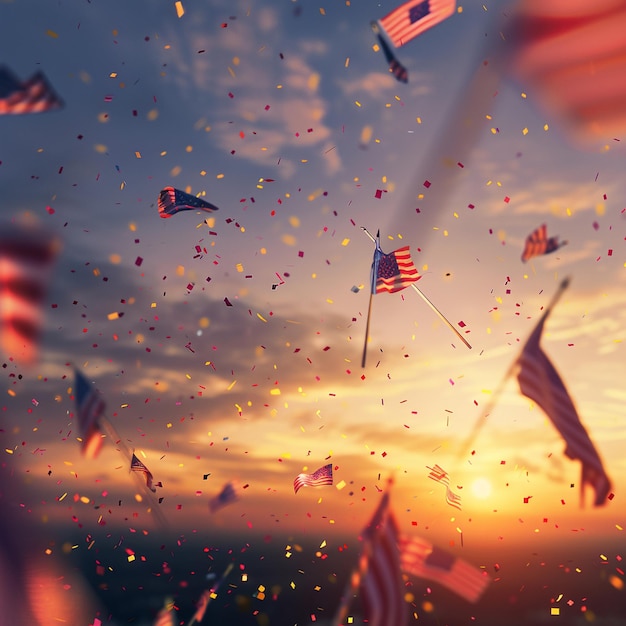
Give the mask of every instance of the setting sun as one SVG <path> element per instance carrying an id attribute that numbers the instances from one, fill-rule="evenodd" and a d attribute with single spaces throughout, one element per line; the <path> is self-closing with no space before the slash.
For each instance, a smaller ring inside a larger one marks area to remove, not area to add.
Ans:
<path id="1" fill-rule="evenodd" d="M 485 499 L 489 497 L 492 491 L 492 487 L 491 483 L 488 479 L 484 478 L 477 478 L 472 484 L 471 488 L 472 492 L 476 498 L 481 499 Z"/>

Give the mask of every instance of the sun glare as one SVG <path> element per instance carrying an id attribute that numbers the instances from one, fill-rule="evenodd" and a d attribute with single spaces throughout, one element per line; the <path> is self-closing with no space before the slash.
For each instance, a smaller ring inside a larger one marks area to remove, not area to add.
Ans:
<path id="1" fill-rule="evenodd" d="M 491 493 L 492 489 L 491 483 L 488 479 L 484 478 L 477 478 L 472 484 L 471 488 L 472 492 L 476 497 L 480 499 L 484 499 L 488 498 Z"/>

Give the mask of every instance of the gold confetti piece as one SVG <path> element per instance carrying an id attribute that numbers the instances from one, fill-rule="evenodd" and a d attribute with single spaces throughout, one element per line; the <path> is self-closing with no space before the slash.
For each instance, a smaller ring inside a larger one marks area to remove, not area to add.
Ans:
<path id="1" fill-rule="evenodd" d="M 110 320 L 114 320 L 119 318 L 119 313 L 117 312 L 112 312 L 107 315 L 107 319 Z"/>
<path id="2" fill-rule="evenodd" d="M 528 128 L 525 127 L 522 131 L 523 136 L 524 135 L 527 135 L 529 131 L 528 132 Z"/>
<path id="3" fill-rule="evenodd" d="M 276 396 L 281 395 L 280 389 L 278 388 L 272 388 L 270 391 L 270 395 Z"/>
<path id="4" fill-rule="evenodd" d="M 344 238 L 341 244 L 344 247 L 348 245 L 350 241 L 350 238 Z"/>
<path id="5" fill-rule="evenodd" d="M 550 614 L 550 615 L 555 616 L 559 616 L 560 614 L 560 608 L 558 607 L 551 607 Z"/>
<path id="6" fill-rule="evenodd" d="M 137 159 L 141 159 L 142 158 L 140 153 L 139 151 L 135 151 L 135 155 Z"/>
<path id="7" fill-rule="evenodd" d="M 58 34 L 55 32 L 49 29 L 46 32 L 47 35 L 53 38 L 58 38 Z"/>
<path id="8" fill-rule="evenodd" d="M 337 490 L 341 490 L 346 487 L 346 482 L 343 480 L 342 480 L 338 483 L 337 483 L 336 488 Z"/>
<path id="9" fill-rule="evenodd" d="M 267 323 L 267 320 L 259 313 L 257 313 L 257 317 L 262 321 Z"/>
<path id="10" fill-rule="evenodd" d="M 350 59 L 348 56 L 345 61 L 344 67 L 347 68 L 349 65 Z"/>
<path id="11" fill-rule="evenodd" d="M 177 16 L 180 19 L 184 14 L 184 9 L 183 5 L 181 1 L 177 1 L 176 0 L 175 5 Z"/>
<path id="12" fill-rule="evenodd" d="M 233 388 L 237 381 L 236 379 L 234 380 L 233 380 L 227 388 L 228 392 L 229 391 Z"/>
<path id="13" fill-rule="evenodd" d="M 360 102 L 359 101 L 355 101 L 355 105 L 358 107 L 361 107 L 362 106 Z"/>

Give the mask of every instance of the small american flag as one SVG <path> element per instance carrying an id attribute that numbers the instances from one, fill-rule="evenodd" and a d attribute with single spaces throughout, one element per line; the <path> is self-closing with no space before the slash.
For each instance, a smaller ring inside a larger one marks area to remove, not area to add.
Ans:
<path id="1" fill-rule="evenodd" d="M 488 576 L 470 564 L 441 549 L 434 546 L 427 541 L 419 537 L 400 536 L 399 543 L 401 568 L 404 573 L 439 583 L 470 602 L 476 603 L 490 582 Z"/>
<path id="2" fill-rule="evenodd" d="M 456 0 L 409 0 L 379 20 L 378 24 L 384 31 L 395 47 L 400 47 L 409 41 L 455 13 Z"/>
<path id="3" fill-rule="evenodd" d="M 562 246 L 567 244 L 567 240 L 559 242 L 559 237 L 555 236 L 548 238 L 547 233 L 547 226 L 544 224 L 535 230 L 527 237 L 522 255 L 522 261 L 525 262 L 534 257 L 550 253 L 556 251 Z"/>
<path id="4" fill-rule="evenodd" d="M 173 601 L 170 598 L 166 599 L 164 607 L 159 611 L 153 624 L 153 626 L 175 626 L 175 606 Z"/>
<path id="5" fill-rule="evenodd" d="M 333 484 L 333 477 L 332 464 L 327 464 L 311 474 L 302 473 L 297 476 L 294 481 L 294 490 L 296 494 L 299 490 L 299 489 L 305 486 L 315 487 Z"/>
<path id="6" fill-rule="evenodd" d="M 461 511 L 461 496 L 453 491 L 450 487 L 448 473 L 444 470 L 438 464 L 433 467 L 427 466 L 427 469 L 431 470 L 428 477 L 446 486 L 446 502 L 451 506 Z"/>
<path id="7" fill-rule="evenodd" d="M 97 389 L 91 385 L 77 369 L 75 372 L 76 398 L 78 425 L 82 440 L 82 452 L 84 456 L 91 459 L 96 458 L 100 451 L 102 444 L 102 435 L 99 425 L 99 421 L 104 413 L 106 406 Z"/>
<path id="8" fill-rule="evenodd" d="M 587 483 L 595 490 L 594 506 L 600 506 L 605 503 L 611 489 L 611 483 L 604 469 L 600 458 L 586 430 L 581 421 L 562 380 L 553 365 L 539 345 L 545 321 L 550 311 L 548 308 L 525 345 L 518 361 L 520 368 L 518 379 L 521 392 L 541 407 L 566 442 L 565 455 L 571 459 L 578 459 L 582 462 L 581 493 Z"/>
<path id="9" fill-rule="evenodd" d="M 153 492 L 156 492 L 156 489 L 153 485 L 153 476 L 146 466 L 133 452 L 130 469 L 131 471 L 143 473 L 145 475 L 147 487 Z"/>
<path id="10" fill-rule="evenodd" d="M 383 253 L 379 243 L 379 238 L 377 238 L 372 267 L 372 293 L 379 293 L 384 292 L 393 293 L 402 290 L 421 278 L 410 256 L 410 247 L 406 246 L 388 254 Z"/>
<path id="11" fill-rule="evenodd" d="M 161 189 L 158 200 L 158 210 L 161 218 L 169 218 L 181 211 L 194 210 L 201 210 L 207 212 L 213 212 L 219 210 L 216 206 L 202 199 L 172 187 L 170 186 Z"/>
<path id="12" fill-rule="evenodd" d="M 13 115 L 38 113 L 61 108 L 63 103 L 51 86 L 42 72 L 37 72 L 28 81 L 20 82 L 14 74 L 5 66 L 0 66 L 0 115 L 15 114 Z"/>
<path id="13" fill-rule="evenodd" d="M 221 492 L 210 500 L 208 505 L 211 513 L 213 513 L 233 502 L 237 501 L 239 499 L 240 485 L 235 481 L 231 481 L 225 484 Z"/>

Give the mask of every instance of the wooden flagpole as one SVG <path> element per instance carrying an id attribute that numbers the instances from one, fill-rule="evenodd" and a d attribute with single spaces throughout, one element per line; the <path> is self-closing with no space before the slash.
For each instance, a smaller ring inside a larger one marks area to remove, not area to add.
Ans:
<path id="1" fill-rule="evenodd" d="M 427 297 L 415 284 L 416 283 L 411 283 L 411 287 L 416 291 L 429 306 L 440 318 L 446 324 L 469 349 L 473 348 L 466 339 L 462 335 L 452 324 L 436 307 Z M 373 241 L 375 241 L 375 238 L 369 232 L 365 227 L 361 227 L 365 234 Z"/>
<path id="2" fill-rule="evenodd" d="M 491 397 L 487 405 L 482 411 L 471 432 L 466 439 L 464 444 L 460 447 L 459 460 L 466 454 L 497 403 L 508 381 L 514 374 L 518 368 L 519 355 L 511 364 L 505 373 Z M 530 338 L 539 325 L 543 323 L 568 286 L 571 278 L 567 277 L 561 281 L 558 289 L 552 298 L 549 304 L 529 335 Z M 526 347 L 527 339 L 524 345 Z"/>

